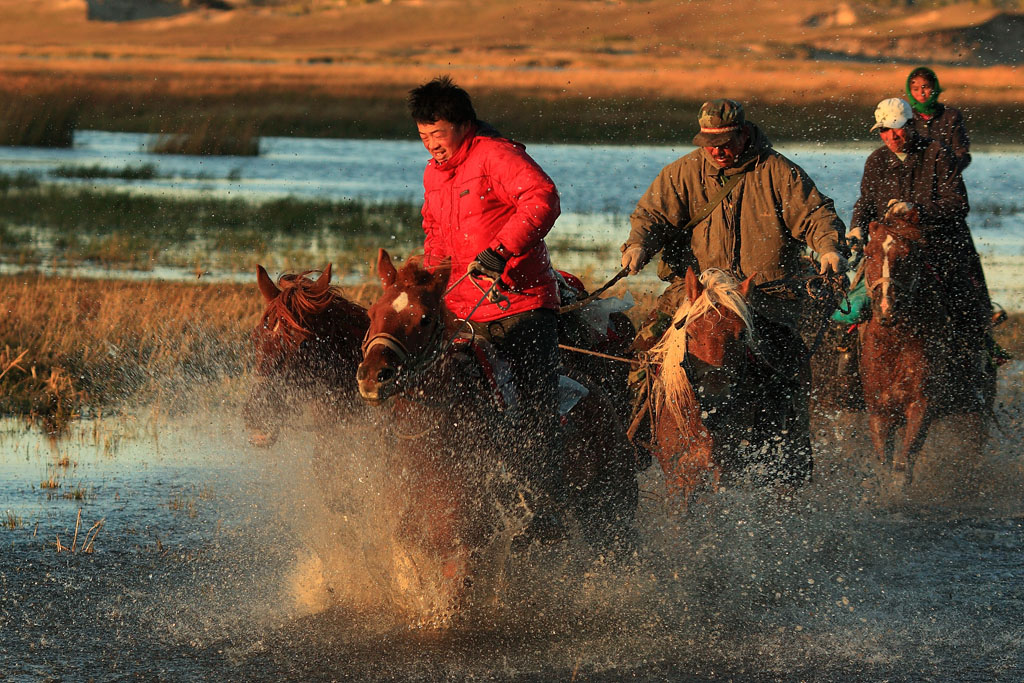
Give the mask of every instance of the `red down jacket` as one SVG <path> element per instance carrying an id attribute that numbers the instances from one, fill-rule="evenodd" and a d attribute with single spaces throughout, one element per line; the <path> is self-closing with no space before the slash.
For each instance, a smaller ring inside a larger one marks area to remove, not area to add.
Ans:
<path id="1" fill-rule="evenodd" d="M 558 308 L 557 286 L 544 239 L 560 213 L 559 197 L 553 181 L 525 151 L 525 146 L 517 142 L 483 133 L 478 128 L 470 132 L 463 144 L 449 160 L 441 165 L 431 158 L 424 172 L 423 228 L 425 235 L 424 250 L 428 264 L 449 257 L 452 262 L 451 282 L 462 276 L 478 253 L 490 247 L 509 260 L 502 278 L 511 305 L 507 311 L 485 300 L 472 316 L 472 320 L 485 322 L 540 308 Z M 481 298 L 481 291 L 467 277 L 446 296 L 446 305 L 459 317 L 466 317 Z M 486 278 L 476 278 L 485 290 L 491 283 Z"/>

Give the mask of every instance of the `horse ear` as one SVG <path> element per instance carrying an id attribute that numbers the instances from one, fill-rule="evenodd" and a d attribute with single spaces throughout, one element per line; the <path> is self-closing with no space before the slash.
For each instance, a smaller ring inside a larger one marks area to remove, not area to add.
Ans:
<path id="1" fill-rule="evenodd" d="M 700 295 L 703 289 L 698 277 L 694 272 L 692 267 L 688 267 L 685 277 L 685 293 L 689 302 L 695 302 Z"/>
<path id="2" fill-rule="evenodd" d="M 315 283 L 310 292 L 318 294 L 327 290 L 330 286 L 331 272 L 331 263 L 328 263 Z"/>
<path id="3" fill-rule="evenodd" d="M 739 292 L 744 299 L 748 299 L 748 295 L 752 285 L 753 278 L 756 273 L 754 273 L 746 278 L 739 286 Z"/>
<path id="4" fill-rule="evenodd" d="M 397 271 L 392 263 L 389 255 L 385 249 L 381 248 L 378 255 L 377 272 L 382 284 L 385 289 L 391 287 L 397 279 Z"/>
<path id="5" fill-rule="evenodd" d="M 262 265 L 257 265 L 257 280 L 259 289 L 266 301 L 269 302 L 277 298 L 280 293 L 280 289 L 275 285 L 265 269 Z"/>

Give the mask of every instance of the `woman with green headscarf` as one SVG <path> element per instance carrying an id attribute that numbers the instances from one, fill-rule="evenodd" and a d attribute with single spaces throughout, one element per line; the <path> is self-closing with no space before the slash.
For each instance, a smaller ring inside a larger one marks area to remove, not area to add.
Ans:
<path id="1" fill-rule="evenodd" d="M 912 126 L 917 133 L 923 137 L 938 141 L 950 148 L 957 160 L 957 169 L 960 173 L 971 163 L 970 144 L 961 112 L 955 108 L 943 105 L 937 100 L 942 91 L 937 76 L 930 68 L 922 66 L 914 69 L 907 78 L 906 87 L 907 98 L 914 111 Z"/>

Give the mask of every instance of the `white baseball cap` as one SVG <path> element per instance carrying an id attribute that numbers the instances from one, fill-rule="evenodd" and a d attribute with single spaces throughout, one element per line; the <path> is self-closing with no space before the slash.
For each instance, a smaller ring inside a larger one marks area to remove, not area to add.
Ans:
<path id="1" fill-rule="evenodd" d="M 881 101 L 877 106 L 874 114 L 876 122 L 870 130 L 873 131 L 879 128 L 901 129 L 913 116 L 913 111 L 910 105 L 904 100 L 900 98 L 890 98 Z"/>

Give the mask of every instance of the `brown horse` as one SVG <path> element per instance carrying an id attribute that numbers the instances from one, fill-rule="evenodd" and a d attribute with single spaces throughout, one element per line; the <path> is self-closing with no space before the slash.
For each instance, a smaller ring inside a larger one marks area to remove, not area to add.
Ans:
<path id="1" fill-rule="evenodd" d="M 677 311 L 669 329 L 649 353 L 651 361 L 660 368 L 652 379 L 651 403 L 654 431 L 654 454 L 663 468 L 669 496 L 678 496 L 684 509 L 700 488 L 715 488 L 722 477 L 733 481 L 746 474 L 761 484 L 778 481 L 797 484 L 809 475 L 810 463 L 805 437 L 796 426 L 790 409 L 793 398 L 787 395 L 792 389 L 760 355 L 754 317 L 746 301 L 752 284 L 750 278 L 741 283 L 723 271 L 711 268 L 698 277 L 689 269 L 685 278 L 686 301 Z"/>
<path id="2" fill-rule="evenodd" d="M 509 435 L 500 393 L 492 388 L 488 372 L 477 360 L 482 347 L 458 336 L 473 333 L 444 306 L 443 299 L 450 272 L 447 265 L 430 270 L 413 258 L 397 270 L 382 248 L 376 266 L 384 289 L 380 299 L 369 308 L 370 326 L 357 376 L 360 393 L 368 402 L 392 404 L 392 429 L 407 436 L 406 448 L 415 450 L 422 465 L 420 484 L 432 493 L 410 521 L 410 530 L 417 528 L 429 551 L 447 570 L 457 595 L 459 582 L 496 569 L 480 559 L 508 527 L 513 508 L 520 508 L 521 525 L 530 517 L 528 500 L 520 492 L 523 483 L 507 473 L 501 463 L 511 439 L 525 440 L 529 435 Z M 603 541 L 630 535 L 637 497 L 632 449 L 613 407 L 601 391 L 584 377 L 573 378 L 588 391 L 564 417 L 565 471 L 571 510 L 588 540 Z"/>
<path id="3" fill-rule="evenodd" d="M 951 334 L 942 284 L 926 264 L 921 229 L 912 215 L 909 220 L 894 218 L 885 223 L 871 222 L 864 260 L 865 279 L 872 304 L 872 317 L 860 326 L 860 372 L 874 450 L 881 463 L 891 459 L 894 472 L 906 487 L 912 483 L 914 460 L 924 444 L 930 423 L 940 415 L 960 414 L 966 417 L 965 429 L 970 444 L 981 445 L 987 430 L 985 415 L 994 395 L 994 379 L 986 373 L 980 358 L 974 358 Z M 895 449 L 896 432 L 901 423 L 905 428 L 901 444 Z"/>
<path id="4" fill-rule="evenodd" d="M 257 266 L 257 282 L 267 306 L 252 335 L 258 380 L 242 410 L 252 445 L 264 447 L 274 444 L 283 423 L 301 406 L 312 401 L 318 406 L 318 417 L 335 423 L 362 407 L 353 378 L 361 358 L 360 343 L 370 321 L 364 308 L 344 298 L 340 291 L 330 286 L 331 268 L 329 263 L 315 281 L 308 277 L 313 271 L 283 275 L 276 286 L 263 267 Z"/>

